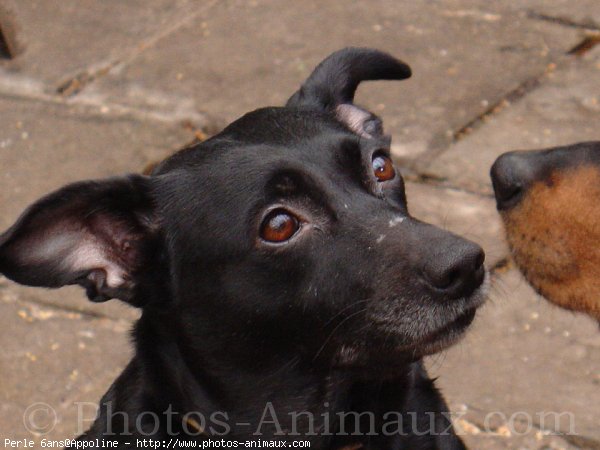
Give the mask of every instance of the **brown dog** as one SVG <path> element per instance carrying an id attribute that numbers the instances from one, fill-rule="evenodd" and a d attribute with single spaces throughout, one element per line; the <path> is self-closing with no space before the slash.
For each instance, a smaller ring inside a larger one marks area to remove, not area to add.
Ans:
<path id="1" fill-rule="evenodd" d="M 585 312 L 600 321 L 600 142 L 589 142 L 546 150 L 512 152 L 506 153 L 498 158 L 491 169 L 491 173 L 498 209 L 504 222 L 508 242 L 516 263 L 524 275 L 539 293 L 555 304 L 567 309 Z"/>

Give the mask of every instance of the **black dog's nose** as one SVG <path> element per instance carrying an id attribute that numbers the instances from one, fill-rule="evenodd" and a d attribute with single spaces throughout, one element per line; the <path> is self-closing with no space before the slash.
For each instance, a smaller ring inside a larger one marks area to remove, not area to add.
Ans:
<path id="1" fill-rule="evenodd" d="M 529 183 L 533 175 L 530 165 L 526 158 L 521 155 L 517 152 L 510 152 L 502 155 L 496 160 L 491 169 L 491 177 L 497 204 L 498 210 L 506 210 L 516 205 L 520 200 L 525 189 Z"/>
<path id="2" fill-rule="evenodd" d="M 424 275 L 427 283 L 437 291 L 441 291 L 446 296 L 454 298 L 466 297 L 472 294 L 483 282 L 485 275 L 484 263 L 485 255 L 481 247 L 475 243 L 456 237 L 452 237 L 453 243 L 432 257 L 424 267 Z"/>

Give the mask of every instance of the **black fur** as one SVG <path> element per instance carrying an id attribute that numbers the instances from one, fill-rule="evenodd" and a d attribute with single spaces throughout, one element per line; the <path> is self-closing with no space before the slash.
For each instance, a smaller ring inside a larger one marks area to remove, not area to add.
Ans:
<path id="1" fill-rule="evenodd" d="M 462 335 L 482 301 L 483 252 L 474 244 L 409 216 L 401 175 L 382 182 L 375 177 L 372 159 L 389 155 L 389 141 L 375 115 L 352 104 L 355 89 L 362 80 L 407 78 L 410 68 L 385 53 L 367 49 L 345 49 L 326 59 L 284 108 L 265 108 L 248 113 L 206 142 L 181 151 L 161 164 L 149 178 L 136 175 L 68 186 L 33 205 L 0 240 L 0 271 L 17 282 L 38 286 L 84 285 L 92 301 L 119 298 L 143 309 L 134 331 L 135 357 L 101 401 L 101 413 L 91 429 L 79 439 L 115 439 L 126 449 L 138 438 L 193 438 L 199 428 L 188 426 L 189 412 L 207 419 L 199 439 L 267 439 L 309 440 L 317 450 L 360 444 L 369 449 L 464 449 L 445 416 L 446 405 L 423 368 L 421 357 L 447 347 Z M 263 218 L 272 208 L 282 208 L 299 218 L 300 230 L 287 243 L 266 243 L 259 235 Z M 406 417 L 400 429 L 390 434 L 382 428 L 390 411 Z M 339 413 L 367 413 L 344 422 L 351 435 L 341 433 Z M 265 413 L 275 412 L 281 425 L 263 422 Z M 315 420 L 292 420 L 293 413 L 313 413 Z"/>

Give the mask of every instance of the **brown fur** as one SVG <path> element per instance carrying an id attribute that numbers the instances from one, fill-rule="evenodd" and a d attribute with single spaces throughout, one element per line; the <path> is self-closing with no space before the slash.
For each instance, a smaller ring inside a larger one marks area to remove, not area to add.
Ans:
<path id="1" fill-rule="evenodd" d="M 547 180 L 535 182 L 526 192 L 523 199 L 516 207 L 501 213 L 504 221 L 508 239 L 515 261 L 529 282 L 545 297 L 552 302 L 566 309 L 586 312 L 600 321 L 600 169 L 592 166 L 580 166 L 567 169 L 554 171 Z"/>

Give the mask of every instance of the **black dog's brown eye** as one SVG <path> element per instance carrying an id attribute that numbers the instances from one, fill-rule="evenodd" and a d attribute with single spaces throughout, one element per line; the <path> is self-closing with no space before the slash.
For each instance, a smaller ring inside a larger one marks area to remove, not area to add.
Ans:
<path id="1" fill-rule="evenodd" d="M 382 155 L 376 155 L 372 161 L 372 165 L 374 173 L 378 180 L 382 182 L 390 180 L 395 177 L 395 170 L 392 162 L 390 158 L 386 156 Z"/>
<path id="2" fill-rule="evenodd" d="M 260 235 L 263 240 L 276 243 L 286 241 L 292 237 L 297 232 L 300 227 L 298 219 L 283 209 L 277 209 L 279 210 L 272 211 L 264 220 L 261 226 Z"/>

